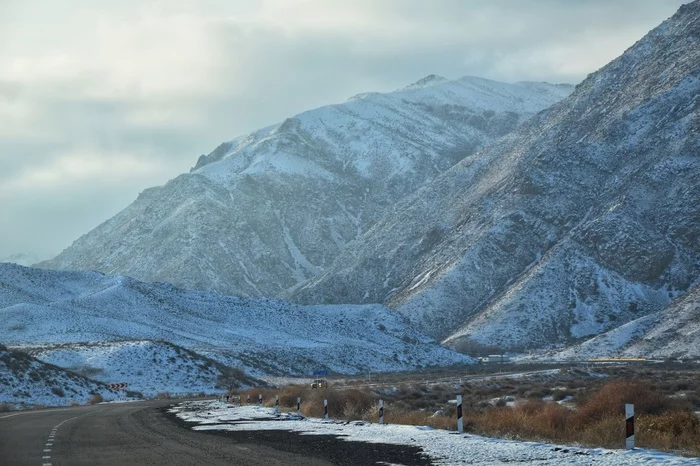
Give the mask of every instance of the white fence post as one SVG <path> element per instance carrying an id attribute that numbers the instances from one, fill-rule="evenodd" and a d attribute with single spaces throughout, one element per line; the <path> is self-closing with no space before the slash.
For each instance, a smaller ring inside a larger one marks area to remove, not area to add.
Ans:
<path id="1" fill-rule="evenodd" d="M 250 394 L 248 394 L 247 393 L 246 404 L 250 404 Z"/>
<path id="2" fill-rule="evenodd" d="M 634 449 L 635 438 L 634 419 L 634 404 L 625 404 L 626 424 L 626 449 Z"/>
<path id="3" fill-rule="evenodd" d="M 279 411 L 279 395 L 276 395 L 275 398 L 275 409 L 274 411 L 276 415 Z"/>
<path id="4" fill-rule="evenodd" d="M 328 403 L 327 399 L 324 399 L 324 419 L 328 420 L 329 419 L 328 408 Z"/>
<path id="5" fill-rule="evenodd" d="M 299 397 L 297 397 L 297 415 L 300 415 L 301 413 L 300 407 L 301 403 L 301 398 Z"/>
<path id="6" fill-rule="evenodd" d="M 262 394 L 259 394 L 259 406 L 262 407 L 263 405 L 263 399 Z"/>
<path id="7" fill-rule="evenodd" d="M 459 433 L 463 433 L 463 421 L 462 402 L 462 398 L 461 394 L 456 396 L 457 408 L 457 429 Z"/>
<path id="8" fill-rule="evenodd" d="M 380 399 L 379 402 L 379 424 L 384 424 L 384 404 L 383 400 Z"/>

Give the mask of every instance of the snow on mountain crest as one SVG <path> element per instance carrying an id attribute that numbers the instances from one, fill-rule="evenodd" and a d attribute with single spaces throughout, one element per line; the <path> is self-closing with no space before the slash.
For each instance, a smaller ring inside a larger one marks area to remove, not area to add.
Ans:
<path id="1" fill-rule="evenodd" d="M 447 78 L 433 74 L 431 74 L 405 87 L 404 89 L 424 88 L 441 82 L 447 81 Z"/>

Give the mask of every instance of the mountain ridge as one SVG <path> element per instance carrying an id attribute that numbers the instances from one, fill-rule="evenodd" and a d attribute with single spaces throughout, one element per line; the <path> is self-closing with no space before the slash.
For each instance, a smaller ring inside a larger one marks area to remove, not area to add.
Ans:
<path id="1" fill-rule="evenodd" d="M 525 119 L 571 92 L 568 87 L 541 83 L 509 84 L 474 77 L 435 82 L 428 86 L 385 93 L 374 93 L 300 113 L 292 118 L 221 144 L 211 153 L 200 157 L 190 173 L 180 175 L 163 186 L 145 189 L 131 205 L 79 239 L 57 257 L 37 265 L 41 268 L 98 270 L 105 273 L 127 275 L 150 282 L 171 282 L 187 288 L 210 290 L 250 297 L 276 297 L 328 267 L 345 245 L 367 230 L 396 200 L 413 191 L 477 149 L 512 130 Z"/>
<path id="2" fill-rule="evenodd" d="M 686 5 L 615 60 L 589 76 L 568 97 L 537 114 L 514 131 L 461 162 L 403 200 L 341 254 L 333 266 L 291 291 L 287 298 L 300 302 L 382 302 L 401 312 L 429 334 L 452 345 L 464 338 L 513 350 L 567 345 L 661 309 L 682 293 L 700 276 L 697 206 L 700 202 L 698 97 L 700 93 L 698 27 L 700 23 L 700 2 Z"/>

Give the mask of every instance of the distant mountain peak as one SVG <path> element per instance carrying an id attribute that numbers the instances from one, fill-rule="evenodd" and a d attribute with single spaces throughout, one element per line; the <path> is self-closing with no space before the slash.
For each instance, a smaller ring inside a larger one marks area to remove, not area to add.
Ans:
<path id="1" fill-rule="evenodd" d="M 41 259 L 35 255 L 30 253 L 16 253 L 18 254 L 13 254 L 0 259 L 0 262 L 14 263 L 20 265 L 26 266 L 30 266 L 37 263 L 41 261 Z"/>
<path id="2" fill-rule="evenodd" d="M 442 82 L 448 81 L 448 79 L 438 75 L 434 74 L 430 74 L 407 86 L 405 89 L 425 88 Z"/>

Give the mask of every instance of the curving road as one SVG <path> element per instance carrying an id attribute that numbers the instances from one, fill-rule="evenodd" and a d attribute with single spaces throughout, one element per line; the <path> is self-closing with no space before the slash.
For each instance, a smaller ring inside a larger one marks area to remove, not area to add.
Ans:
<path id="1" fill-rule="evenodd" d="M 162 410 L 174 402 L 165 400 L 119 404 L 110 404 L 0 414 L 0 466 L 42 465 L 63 466 L 84 465 L 259 465 L 269 466 L 295 464 L 300 465 L 361 464 L 429 464 L 417 448 L 347 442 L 330 437 L 311 437 L 281 431 L 263 432 L 213 433 L 195 432 Z"/>

